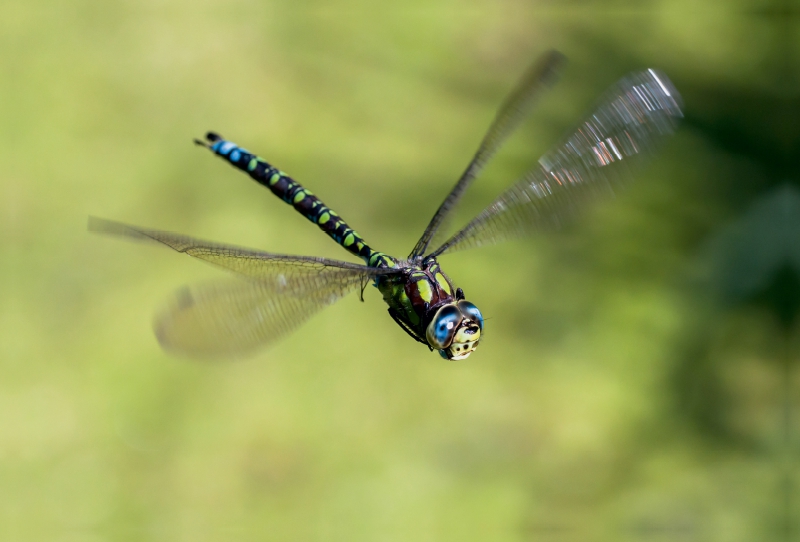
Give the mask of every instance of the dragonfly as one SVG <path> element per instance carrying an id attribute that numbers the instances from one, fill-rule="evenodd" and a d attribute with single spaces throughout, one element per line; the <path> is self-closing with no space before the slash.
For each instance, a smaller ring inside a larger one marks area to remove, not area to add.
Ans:
<path id="1" fill-rule="evenodd" d="M 154 242 L 235 273 L 247 280 L 223 281 L 181 289 L 170 304 L 157 315 L 154 326 L 157 339 L 165 350 L 181 355 L 202 358 L 242 357 L 291 333 L 314 314 L 359 288 L 363 302 L 365 288 L 372 282 L 382 296 L 391 318 L 412 338 L 448 360 L 463 360 L 476 350 L 484 334 L 484 316 L 440 266 L 438 257 L 460 250 L 484 246 L 555 228 L 597 199 L 614 195 L 676 129 L 683 112 L 680 96 L 667 76 L 651 68 L 625 76 L 601 96 L 595 107 L 566 137 L 540 158 L 537 164 L 456 233 L 445 239 L 444 228 L 463 195 L 508 137 L 518 128 L 544 90 L 552 86 L 566 61 L 562 53 L 549 50 L 532 64 L 502 104 L 473 157 L 406 258 L 398 258 L 373 249 L 344 219 L 290 176 L 253 153 L 211 131 L 196 142 L 252 178 L 312 222 L 348 252 L 364 260 L 362 264 L 320 257 L 279 254 L 202 240 L 172 232 L 143 228 L 90 216 L 90 231 Z"/>

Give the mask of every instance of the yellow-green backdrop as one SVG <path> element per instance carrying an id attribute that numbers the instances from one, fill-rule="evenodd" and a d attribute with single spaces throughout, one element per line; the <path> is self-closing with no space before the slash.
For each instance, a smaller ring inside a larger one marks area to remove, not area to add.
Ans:
<path id="1" fill-rule="evenodd" d="M 780 310 L 796 283 L 779 283 L 777 296 L 727 295 L 724 278 L 745 276 L 726 264 L 725 249 L 749 209 L 797 176 L 797 15 L 789 3 L 695 2 L 355 1 L 5 0 L 0 27 L 0 539 L 14 541 L 418 540 L 797 540 L 798 483 L 797 324 Z M 487 316 L 486 337 L 477 353 L 463 363 L 446 362 L 409 339 L 389 318 L 377 292 L 369 287 L 364 304 L 353 295 L 317 315 L 292 336 L 247 360 L 214 364 L 178 359 L 161 352 L 151 330 L 152 313 L 181 285 L 220 277 L 224 273 L 167 250 L 87 234 L 88 214 L 278 252 L 346 258 L 344 251 L 264 189 L 190 142 L 210 128 L 258 153 L 312 190 L 381 251 L 404 256 L 471 156 L 501 99 L 533 57 L 555 47 L 571 59 L 561 80 L 471 190 L 458 216 L 461 224 L 537 161 L 607 86 L 629 71 L 653 66 L 666 72 L 685 96 L 687 122 L 628 191 L 595 206 L 561 232 L 442 258 L 441 264 Z"/>

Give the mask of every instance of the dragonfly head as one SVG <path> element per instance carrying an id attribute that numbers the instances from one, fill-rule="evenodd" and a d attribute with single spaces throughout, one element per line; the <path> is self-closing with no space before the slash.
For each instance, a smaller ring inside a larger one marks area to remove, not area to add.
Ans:
<path id="1" fill-rule="evenodd" d="M 483 318 L 481 313 L 475 305 L 463 299 L 439 307 L 429 324 L 426 331 L 426 338 L 431 347 L 437 349 L 442 357 L 446 359 L 459 360 L 464 359 L 470 355 L 478 346 L 483 328 Z"/>

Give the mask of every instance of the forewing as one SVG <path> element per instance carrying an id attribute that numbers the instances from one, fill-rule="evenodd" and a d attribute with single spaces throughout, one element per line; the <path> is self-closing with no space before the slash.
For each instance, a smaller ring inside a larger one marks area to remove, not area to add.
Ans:
<path id="1" fill-rule="evenodd" d="M 424 254 L 433 238 L 471 183 L 511 133 L 516 129 L 532 107 L 540 93 L 555 82 L 560 68 L 565 61 L 565 57 L 557 51 L 547 51 L 528 70 L 498 111 L 494 121 L 487 132 L 476 153 L 457 183 L 440 206 L 409 256 L 411 258 Z"/>
<path id="2" fill-rule="evenodd" d="M 394 269 L 380 269 L 342 261 L 324 258 L 276 254 L 207 241 L 171 232 L 142 228 L 102 219 L 89 217 L 89 231 L 160 243 L 173 249 L 253 279 L 279 286 L 291 282 L 294 288 L 310 292 L 318 288 L 325 288 L 332 276 L 350 277 L 355 276 L 364 278 L 397 273 Z"/>
<path id="3" fill-rule="evenodd" d="M 675 129 L 682 115 L 680 97 L 666 76 L 653 69 L 629 75 L 621 80 L 605 94 L 594 111 L 561 143 L 540 159 L 538 166 L 501 195 L 463 229 L 431 254 L 435 255 L 495 243 L 534 232 L 556 228 L 582 208 L 587 201 L 611 195 L 631 178 L 633 173 Z"/>

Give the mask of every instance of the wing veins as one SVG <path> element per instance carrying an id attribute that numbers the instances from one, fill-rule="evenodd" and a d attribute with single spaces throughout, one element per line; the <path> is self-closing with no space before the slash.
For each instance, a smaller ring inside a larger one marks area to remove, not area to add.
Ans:
<path id="1" fill-rule="evenodd" d="M 491 244 L 536 231 L 558 228 L 566 218 L 575 214 L 584 202 L 615 193 L 615 189 L 629 181 L 633 167 L 640 165 L 668 135 L 673 133 L 682 114 L 679 96 L 666 76 L 651 69 L 624 77 L 600 99 L 593 113 L 589 115 L 564 139 L 541 158 L 538 165 L 508 189 L 464 227 L 430 255 L 436 256 L 451 251 Z"/>
<path id="2" fill-rule="evenodd" d="M 397 269 L 378 269 L 351 263 L 323 258 L 274 254 L 201 240 L 169 232 L 145 229 L 96 218 L 89 218 L 89 231 L 121 236 L 165 245 L 175 250 L 237 273 L 251 281 L 224 281 L 181 289 L 170 304 L 158 314 L 154 326 L 159 343 L 167 350 L 194 358 L 214 358 L 237 357 L 280 339 L 298 327 L 315 313 L 346 295 L 376 276 L 398 273 Z"/>
<path id="3" fill-rule="evenodd" d="M 516 129 L 532 107 L 537 97 L 548 87 L 555 83 L 560 68 L 565 61 L 565 57 L 559 52 L 552 50 L 543 54 L 527 71 L 501 106 L 475 154 L 465 170 L 451 191 L 439 207 L 409 256 L 412 259 L 425 253 L 431 241 L 473 181 L 507 138 Z"/>
<path id="4" fill-rule="evenodd" d="M 114 235 L 158 243 L 177 251 L 252 278 L 263 279 L 282 274 L 286 271 L 305 274 L 315 272 L 319 274 L 332 273 L 374 276 L 393 274 L 400 272 L 395 269 L 375 268 L 328 258 L 277 254 L 203 240 L 172 232 L 142 228 L 100 218 L 89 217 L 89 231 Z"/>

